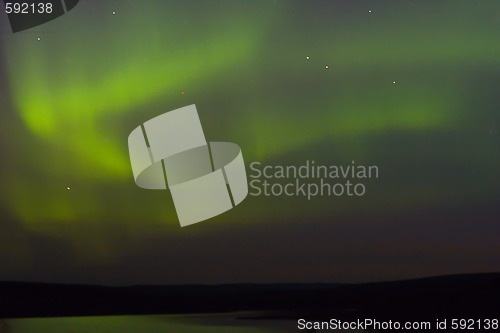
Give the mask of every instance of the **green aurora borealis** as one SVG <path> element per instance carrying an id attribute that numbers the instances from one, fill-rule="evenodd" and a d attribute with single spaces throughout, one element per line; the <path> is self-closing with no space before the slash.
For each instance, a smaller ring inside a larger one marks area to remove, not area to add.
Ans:
<path id="1" fill-rule="evenodd" d="M 4 222 L 0 222 L 0 248 L 9 255 L 0 256 L 0 279 L 31 279 L 112 283 L 146 282 L 159 283 L 255 281 L 336 281 L 367 280 L 499 269 L 498 247 L 499 196 L 500 42 L 499 1 L 108 1 L 83 2 L 63 17 L 28 31 L 11 34 L 5 15 L 1 16 L 0 81 L 0 157 L 2 162 L 0 207 Z M 233 141 L 241 147 L 246 164 L 255 161 L 270 164 L 302 164 L 306 159 L 325 164 L 378 164 L 381 178 L 367 183 L 367 195 L 362 198 L 268 198 L 251 196 L 230 212 L 188 228 L 180 229 L 169 191 L 144 191 L 134 185 L 127 146 L 127 136 L 137 125 L 161 113 L 196 103 L 208 141 Z M 235 260 L 247 261 L 255 273 L 247 274 L 243 266 L 220 267 Z M 202 269 L 201 251 L 215 267 L 210 273 Z M 147 267 L 151 271 L 122 278 L 114 277 Z M 396 268 L 403 257 L 417 264 Z M 292 244 L 309 227 L 303 242 Z M 483 212 L 463 216 L 461 209 Z M 310 273 L 296 271 L 303 263 Z M 162 262 L 167 272 L 155 272 Z M 436 230 L 432 237 L 423 230 Z M 365 259 L 376 254 L 375 262 Z"/>

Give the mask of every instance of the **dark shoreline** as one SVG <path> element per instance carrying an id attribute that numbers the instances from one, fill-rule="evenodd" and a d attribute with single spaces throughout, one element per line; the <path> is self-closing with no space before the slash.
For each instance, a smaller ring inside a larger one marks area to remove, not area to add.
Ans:
<path id="1" fill-rule="evenodd" d="M 444 276 L 411 280 L 358 284 L 256 284 L 141 286 L 118 287 L 10 282 L 0 283 L 0 318 L 23 318 L 46 317 L 127 315 L 156 314 L 189 314 L 252 311 L 267 314 L 254 319 L 294 319 L 304 317 L 312 320 L 336 317 L 344 319 L 371 318 L 397 320 L 432 320 L 448 318 L 497 318 L 500 313 L 500 273 L 485 273 Z"/>

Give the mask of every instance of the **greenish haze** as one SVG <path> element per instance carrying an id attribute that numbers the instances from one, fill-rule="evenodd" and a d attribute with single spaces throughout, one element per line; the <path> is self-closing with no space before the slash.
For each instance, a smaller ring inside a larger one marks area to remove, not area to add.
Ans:
<path id="1" fill-rule="evenodd" d="M 56 318 L 11 319 L 6 320 L 4 324 L 9 328 L 7 332 L 16 333 L 23 333 L 38 332 L 42 333 L 57 332 L 63 332 L 82 333 L 91 332 L 96 333 L 131 332 L 158 333 L 156 332 L 201 333 L 243 333 L 270 332 L 270 330 L 257 328 L 245 327 L 239 327 L 231 325 L 224 326 L 212 325 L 202 325 L 195 322 L 189 323 L 190 316 L 155 316 L 118 316 L 96 317 L 78 317 Z"/>
<path id="2" fill-rule="evenodd" d="M 328 221 L 334 226 L 357 214 L 380 216 L 445 207 L 479 207 L 498 203 L 499 129 L 500 45 L 498 41 L 500 1 L 487 1 L 200 1 L 87 1 L 57 20 L 21 33 L 11 34 L 5 21 L 0 22 L 2 50 L 0 64 L 7 75 L 1 79 L 0 157 L 2 161 L 0 207 L 9 224 L 0 224 L 0 243 L 11 256 L 3 264 L 9 276 L 31 278 L 31 269 L 41 261 L 33 237 L 44 237 L 50 245 L 68 250 L 41 251 L 48 262 L 55 264 L 66 254 L 78 268 L 106 266 L 123 261 L 143 247 L 153 261 L 171 263 L 186 276 L 204 277 L 208 270 L 186 272 L 177 254 L 192 250 L 197 241 L 211 249 L 209 239 L 221 231 L 234 232 L 243 225 L 277 237 L 277 245 L 289 242 L 274 227 Z M 361 199 L 324 197 L 311 200 L 296 198 L 248 197 L 237 209 L 191 228 L 180 229 L 169 191 L 145 191 L 134 185 L 127 147 L 128 134 L 141 123 L 161 113 L 196 103 L 208 141 L 231 141 L 241 146 L 246 165 L 254 161 L 271 164 L 303 164 L 307 159 L 326 164 L 345 165 L 354 162 L 380 166 L 380 178 L 367 184 L 367 195 Z M 166 250 L 147 246 L 153 237 L 165 237 Z M 487 224 L 475 239 L 482 239 L 490 234 Z M 238 254 L 244 259 L 252 250 L 248 249 Z M 408 250 L 418 256 L 421 250 L 417 247 Z M 303 258 L 316 257 L 313 250 Z"/>

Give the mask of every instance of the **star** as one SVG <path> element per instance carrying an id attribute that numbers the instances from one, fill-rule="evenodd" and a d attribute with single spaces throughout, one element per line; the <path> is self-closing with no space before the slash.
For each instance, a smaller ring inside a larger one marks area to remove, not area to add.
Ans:
<path id="1" fill-rule="evenodd" d="M 330 67 L 327 65 L 324 67 L 327 69 Z"/>
<path id="2" fill-rule="evenodd" d="M 36 39 L 39 41 L 42 39 L 39 37 Z"/>
<path id="3" fill-rule="evenodd" d="M 71 187 L 67 186 L 66 188 L 68 191 L 71 190 Z"/>
<path id="4" fill-rule="evenodd" d="M 114 11 L 111 13 L 114 15 L 117 13 Z"/>
<path id="5" fill-rule="evenodd" d="M 367 12 L 372 13 L 372 11 L 370 10 Z"/>
<path id="6" fill-rule="evenodd" d="M 308 56 L 305 58 L 308 60 L 311 58 Z"/>

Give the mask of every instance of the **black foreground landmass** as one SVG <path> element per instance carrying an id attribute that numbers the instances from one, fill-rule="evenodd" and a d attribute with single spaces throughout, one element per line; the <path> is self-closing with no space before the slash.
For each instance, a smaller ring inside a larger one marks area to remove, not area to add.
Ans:
<path id="1" fill-rule="evenodd" d="M 486 273 L 437 277 L 400 281 L 358 284 L 261 284 L 146 286 L 117 287 L 9 282 L 0 283 L 0 318 L 16 318 L 117 315 L 215 313 L 249 311 L 262 314 L 251 319 L 289 319 L 306 318 L 310 320 L 328 320 L 335 317 L 344 320 L 371 318 L 382 320 L 432 320 L 448 318 L 500 319 L 500 273 Z"/>

